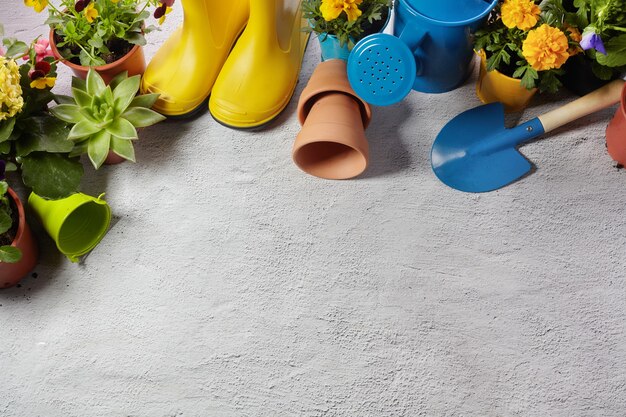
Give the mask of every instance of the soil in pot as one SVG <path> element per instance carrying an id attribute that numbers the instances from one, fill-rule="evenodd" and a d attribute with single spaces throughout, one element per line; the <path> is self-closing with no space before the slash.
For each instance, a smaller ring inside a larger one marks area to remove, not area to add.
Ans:
<path id="1" fill-rule="evenodd" d="M 122 58 L 129 53 L 134 46 L 125 40 L 116 38 L 109 41 L 105 44 L 111 53 L 101 56 L 107 65 L 108 64 L 112 63 Z M 77 46 L 73 47 L 66 45 L 60 51 L 64 49 L 69 49 L 73 55 L 79 55 L 81 49 Z M 54 41 L 57 45 L 64 39 L 55 32 L 54 35 Z M 69 60 L 70 62 L 77 65 L 82 65 L 79 58 L 76 56 Z"/>
<path id="2" fill-rule="evenodd" d="M 13 242 L 17 233 L 18 227 L 19 225 L 18 210 L 16 205 L 12 198 L 8 198 L 11 210 L 12 226 L 9 230 L 4 233 L 0 234 L 0 246 L 11 245 Z"/>

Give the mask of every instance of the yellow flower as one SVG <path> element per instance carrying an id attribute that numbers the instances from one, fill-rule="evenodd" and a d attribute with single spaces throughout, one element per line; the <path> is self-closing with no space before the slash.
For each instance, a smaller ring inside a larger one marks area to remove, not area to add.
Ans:
<path id="1" fill-rule="evenodd" d="M 568 40 L 565 34 L 557 28 L 552 27 L 546 24 L 542 24 L 539 28 L 529 31 L 527 37 L 524 41 L 522 47 L 522 54 L 534 70 L 541 71 L 560 68 L 566 62 L 569 57 L 568 48 Z"/>
<path id="2" fill-rule="evenodd" d="M 116 4 L 121 0 L 111 0 L 112 3 Z"/>
<path id="3" fill-rule="evenodd" d="M 362 13 L 358 7 L 362 2 L 364 0 L 323 0 L 320 8 L 323 18 L 327 21 L 331 21 L 337 18 L 342 12 L 346 13 L 349 22 L 355 21 Z"/>
<path id="4" fill-rule="evenodd" d="M 99 15 L 98 11 L 95 8 L 93 1 L 84 9 L 84 12 L 86 19 L 89 23 L 93 22 Z"/>
<path id="5" fill-rule="evenodd" d="M 14 60 L 0 56 L 0 121 L 13 117 L 22 110 L 23 105 L 22 90 L 20 86 L 20 81 L 19 68 Z"/>
<path id="6" fill-rule="evenodd" d="M 172 8 L 170 7 L 166 7 L 166 11 L 164 13 L 159 19 L 158 21 L 159 25 L 162 25 L 164 22 L 166 18 L 166 15 L 170 13 L 172 10 Z"/>
<path id="7" fill-rule="evenodd" d="M 537 24 L 539 16 L 541 12 L 539 6 L 535 4 L 533 0 L 505 0 L 501 8 L 501 19 L 505 26 L 509 28 L 514 28 L 516 27 L 522 30 L 528 30 L 532 28 Z"/>
<path id="8" fill-rule="evenodd" d="M 44 10 L 47 6 L 48 4 L 48 0 L 24 0 L 24 4 L 29 7 L 33 7 L 36 12 L 39 13 Z"/>
<path id="9" fill-rule="evenodd" d="M 30 86 L 32 88 L 40 89 L 51 88 L 55 85 L 56 78 L 54 77 L 41 77 L 31 81 Z"/>

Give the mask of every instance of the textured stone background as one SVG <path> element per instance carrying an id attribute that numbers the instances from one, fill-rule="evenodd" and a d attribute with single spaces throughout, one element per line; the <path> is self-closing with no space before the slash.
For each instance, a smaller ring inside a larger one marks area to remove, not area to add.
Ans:
<path id="1" fill-rule="evenodd" d="M 592 115 L 522 149 L 538 171 L 512 186 L 484 195 L 463 194 L 444 187 L 432 174 L 428 158 L 433 137 L 452 116 L 478 104 L 473 78 L 456 91 L 436 96 L 413 92 L 402 104 L 376 109 L 370 130 L 371 166 L 364 177 L 354 181 L 330 182 L 304 175 L 290 160 L 291 145 L 299 128 L 294 112 L 295 100 L 271 127 L 256 133 L 228 130 L 205 114 L 192 121 L 170 122 L 142 130 L 137 147 L 138 163 L 86 170 L 83 190 L 95 194 L 105 191 L 115 214 L 114 225 L 103 241 L 80 265 L 72 264 L 57 254 L 49 238 L 41 238 L 42 255 L 35 278 L 26 278 L 20 287 L 0 292 L 0 415 L 4 417 L 107 416 L 622 416 L 626 415 L 625 256 L 626 172 L 616 169 L 604 148 L 604 130 L 615 108 Z M 44 17 L 23 6 L 22 0 L 2 0 L 0 17 L 9 33 L 25 40 L 45 32 Z M 149 57 L 181 19 L 180 3 L 160 33 L 150 34 Z M 318 44 L 312 41 L 306 56 L 296 98 L 318 61 Z M 557 105 L 541 99 L 519 116 L 525 120 Z M 70 74 L 62 70 L 57 92 L 66 92 Z"/>

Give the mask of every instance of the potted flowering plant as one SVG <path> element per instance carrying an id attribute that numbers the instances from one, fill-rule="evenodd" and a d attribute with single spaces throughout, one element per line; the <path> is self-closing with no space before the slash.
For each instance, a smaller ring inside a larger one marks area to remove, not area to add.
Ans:
<path id="1" fill-rule="evenodd" d="M 25 5 L 33 7 L 37 13 L 47 9 L 49 14 L 46 23 L 50 25 L 50 43 L 55 57 L 68 65 L 77 76 L 85 78 L 89 67 L 95 67 L 107 82 L 120 72 L 127 71 L 130 75 L 141 74 L 145 71 L 145 58 L 141 47 L 146 44 L 145 35 L 156 28 L 152 25 L 146 26 L 145 21 L 151 14 L 148 8 L 155 7 L 154 16 L 162 24 L 174 1 L 174 0 L 62 0 L 56 5 L 46 0 L 25 0 Z"/>
<path id="2" fill-rule="evenodd" d="M 563 83 L 569 90 L 579 95 L 584 95 L 598 88 L 612 79 L 617 78 L 626 71 L 626 0 L 563 0 L 563 4 L 568 12 L 564 17 L 571 26 L 577 27 L 582 34 L 580 46 L 586 52 L 569 61 L 565 67 L 566 73 L 563 77 Z"/>
<path id="3" fill-rule="evenodd" d="M 74 147 L 73 141 L 68 140 L 69 126 L 48 112 L 48 103 L 61 99 L 50 91 L 56 81 L 56 69 L 54 61 L 40 39 L 33 42 L 29 45 L 12 38 L 7 38 L 2 41 L 6 48 L 4 56 L 0 56 L 0 160 L 5 161 L 8 169 L 20 171 L 23 184 L 42 196 L 55 199 L 65 197 L 76 191 L 83 174 L 82 164 L 76 158 L 72 158 L 69 154 Z M 26 58 L 19 65 L 15 60 L 22 57 Z M 0 37 L 4 33 L 0 24 Z"/>
<path id="4" fill-rule="evenodd" d="M 358 41 L 367 35 L 383 31 L 389 19 L 393 0 L 304 0 L 302 4 L 303 16 L 308 20 L 309 26 L 302 30 L 317 33 L 322 51 L 322 60 L 337 58 L 347 60 L 350 51 Z"/>
<path id="5" fill-rule="evenodd" d="M 37 255 L 37 247 L 25 219 L 25 215 L 22 203 L 15 192 L 10 189 L 4 178 L 5 162 L 0 159 L 0 289 L 14 285 L 30 271 L 35 267 Z"/>
<path id="6" fill-rule="evenodd" d="M 555 12 L 564 8 L 559 0 L 546 0 L 539 5 L 532 0 L 503 0 L 497 5 L 484 27 L 476 32 L 475 49 L 481 57 L 481 67 L 477 87 L 477 95 L 485 103 L 497 101 L 504 103 L 506 111 L 515 111 L 523 109 L 536 91 L 556 92 L 562 86 L 558 76 L 563 74 L 562 67 L 569 57 L 579 52 L 578 43 L 580 35 L 576 29 L 555 18 Z"/>

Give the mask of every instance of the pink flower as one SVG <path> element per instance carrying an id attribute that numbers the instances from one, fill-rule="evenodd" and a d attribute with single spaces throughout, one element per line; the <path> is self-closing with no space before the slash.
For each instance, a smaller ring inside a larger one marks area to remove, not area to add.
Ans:
<path id="1" fill-rule="evenodd" d="M 0 56 L 4 56 L 6 52 L 6 50 L 2 48 L 4 47 L 0 46 Z"/>
<path id="2" fill-rule="evenodd" d="M 51 51 L 48 40 L 40 37 L 34 45 L 34 49 L 36 53 L 36 62 L 40 62 L 46 57 L 53 57 L 52 51 Z"/>

